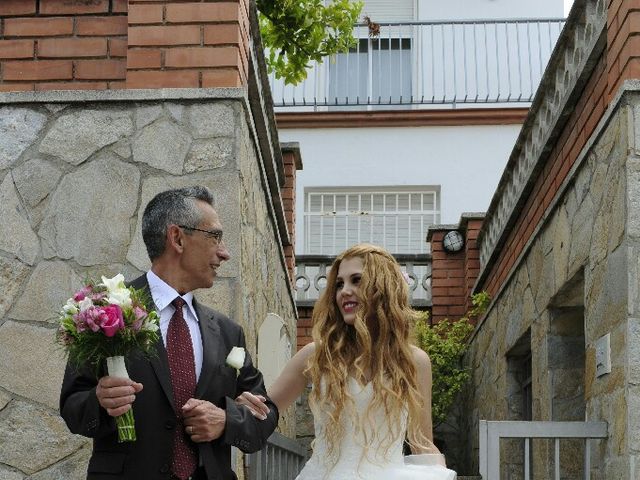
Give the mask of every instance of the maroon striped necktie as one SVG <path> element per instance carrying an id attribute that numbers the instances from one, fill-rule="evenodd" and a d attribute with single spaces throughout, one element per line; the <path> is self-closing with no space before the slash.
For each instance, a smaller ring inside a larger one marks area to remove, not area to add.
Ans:
<path id="1" fill-rule="evenodd" d="M 196 384 L 195 365 L 192 341 L 188 326 L 183 315 L 183 308 L 186 303 L 180 296 L 170 303 L 175 307 L 175 311 L 170 320 L 167 332 L 167 343 L 166 347 L 173 391 L 174 402 L 177 419 L 174 435 L 174 445 L 172 463 L 172 473 L 180 479 L 188 479 L 197 468 L 198 460 L 195 446 L 186 433 L 183 422 L 182 407 L 187 401 L 195 395 Z"/>

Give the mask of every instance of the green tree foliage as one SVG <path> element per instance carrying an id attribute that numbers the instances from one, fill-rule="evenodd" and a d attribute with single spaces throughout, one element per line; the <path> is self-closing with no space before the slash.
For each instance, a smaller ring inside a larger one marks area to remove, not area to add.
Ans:
<path id="1" fill-rule="evenodd" d="M 257 0 L 262 39 L 266 48 L 267 62 L 269 73 L 275 72 L 277 78 L 283 78 L 287 84 L 296 84 L 306 78 L 306 69 L 313 60 L 321 62 L 324 57 L 347 51 L 356 42 L 353 36 L 353 26 L 357 22 L 362 6 L 362 2 L 352 2 L 348 0 L 332 0 L 326 7 L 323 0 Z"/>
<path id="2" fill-rule="evenodd" d="M 490 302 L 490 296 L 485 292 L 481 292 L 472 296 L 472 302 L 473 306 L 466 316 L 454 321 L 446 319 L 434 325 L 428 325 L 428 311 L 418 321 L 415 328 L 417 345 L 427 353 L 431 359 L 433 383 L 432 396 L 432 414 L 434 426 L 441 424 L 445 419 L 458 393 L 470 377 L 469 371 L 462 366 L 462 358 L 468 347 L 467 339 L 475 328 L 468 318 L 483 314 Z"/>

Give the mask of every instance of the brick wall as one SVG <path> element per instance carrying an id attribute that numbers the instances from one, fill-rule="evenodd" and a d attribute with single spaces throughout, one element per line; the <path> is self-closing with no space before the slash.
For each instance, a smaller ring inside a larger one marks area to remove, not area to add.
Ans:
<path id="1" fill-rule="evenodd" d="M 480 271 L 480 255 L 477 240 L 483 221 L 482 219 L 469 219 L 466 223 L 466 229 L 464 275 L 464 279 L 465 313 L 472 307 L 471 302 L 471 295 Z"/>
<path id="2" fill-rule="evenodd" d="M 607 101 L 611 100 L 624 80 L 640 78 L 640 9 L 636 0 L 609 0 L 607 15 L 607 54 L 606 63 L 608 67 L 607 84 Z"/>
<path id="3" fill-rule="evenodd" d="M 306 307 L 298 306 L 297 311 L 298 311 L 297 334 L 297 350 L 299 350 L 306 345 L 312 341 L 312 335 L 311 337 L 312 327 L 312 315 L 313 307 Z"/>
<path id="4" fill-rule="evenodd" d="M 0 91 L 71 89 L 98 89 L 123 88 L 126 76 L 127 34 L 127 0 L 94 0 L 90 2 L 66 0 L 1 0 L 0 8 Z"/>
<path id="5" fill-rule="evenodd" d="M 164 87 L 237 87 L 247 83 L 250 38 L 247 0 L 216 2 L 207 1 L 197 2 L 150 0 L 0 0 L 0 91 L 75 89 L 159 88 Z"/>
<path id="6" fill-rule="evenodd" d="M 285 256 L 290 282 L 295 286 L 295 243 L 296 235 L 295 222 L 296 218 L 295 211 L 296 185 L 296 171 L 302 169 L 302 164 L 300 154 L 299 144 L 295 143 L 281 144 L 284 170 L 285 183 L 281 190 L 281 194 L 283 203 L 283 207 L 289 234 L 289 244 L 284 246 Z"/>
<path id="7" fill-rule="evenodd" d="M 431 323 L 437 323 L 447 318 L 452 319 L 461 317 L 465 312 L 465 301 L 464 296 L 465 274 L 464 270 L 465 254 L 464 249 L 456 253 L 447 253 L 442 246 L 442 239 L 449 229 L 434 230 L 431 237 L 432 261 L 432 300 Z"/>

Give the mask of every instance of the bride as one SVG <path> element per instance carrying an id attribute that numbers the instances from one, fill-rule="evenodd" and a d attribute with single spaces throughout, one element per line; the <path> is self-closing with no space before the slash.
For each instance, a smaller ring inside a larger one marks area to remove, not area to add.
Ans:
<path id="1" fill-rule="evenodd" d="M 456 473 L 445 468 L 444 458 L 432 442 L 431 397 L 431 367 L 428 354 L 410 343 L 411 330 L 415 314 L 408 305 L 408 288 L 397 262 L 386 250 L 372 245 L 362 244 L 350 248 L 337 257 L 327 278 L 327 286 L 313 310 L 313 342 L 304 347 L 290 360 L 269 390 L 269 397 L 282 412 L 300 396 L 309 382 L 312 386 L 310 400 L 316 435 L 312 456 L 298 476 L 296 480 L 454 480 Z M 263 398 L 244 391 L 236 400 L 250 408 L 255 415 L 262 416 L 264 412 Z M 402 457 L 404 440 L 409 444 L 413 455 Z"/>

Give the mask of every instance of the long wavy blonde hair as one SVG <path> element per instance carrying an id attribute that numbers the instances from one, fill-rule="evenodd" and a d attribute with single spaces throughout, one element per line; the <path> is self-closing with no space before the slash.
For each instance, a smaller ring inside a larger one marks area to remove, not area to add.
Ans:
<path id="1" fill-rule="evenodd" d="M 381 439 L 381 444 L 386 446 L 385 456 L 400 431 L 402 414 L 406 411 L 409 416 L 407 440 L 412 448 L 428 448 L 431 442 L 420 429 L 424 401 L 417 384 L 417 374 L 411 347 L 412 327 L 417 315 L 409 306 L 408 286 L 395 259 L 383 248 L 367 244 L 361 244 L 350 248 L 336 258 L 328 275 L 326 288 L 314 307 L 312 336 L 315 343 L 315 351 L 305 372 L 314 386 L 309 400 L 320 406 L 329 415 L 324 431 L 331 461 L 337 462 L 337 449 L 344 434 L 343 418 L 355 418 L 358 424 L 370 417 L 367 412 L 382 407 L 391 425 L 388 434 Z M 341 261 L 359 256 L 363 262 L 363 270 L 358 289 L 359 308 L 352 326 L 344 322 L 336 302 L 336 280 Z M 364 416 L 357 412 L 347 386 L 350 375 L 362 385 L 372 382 L 373 399 Z"/>

